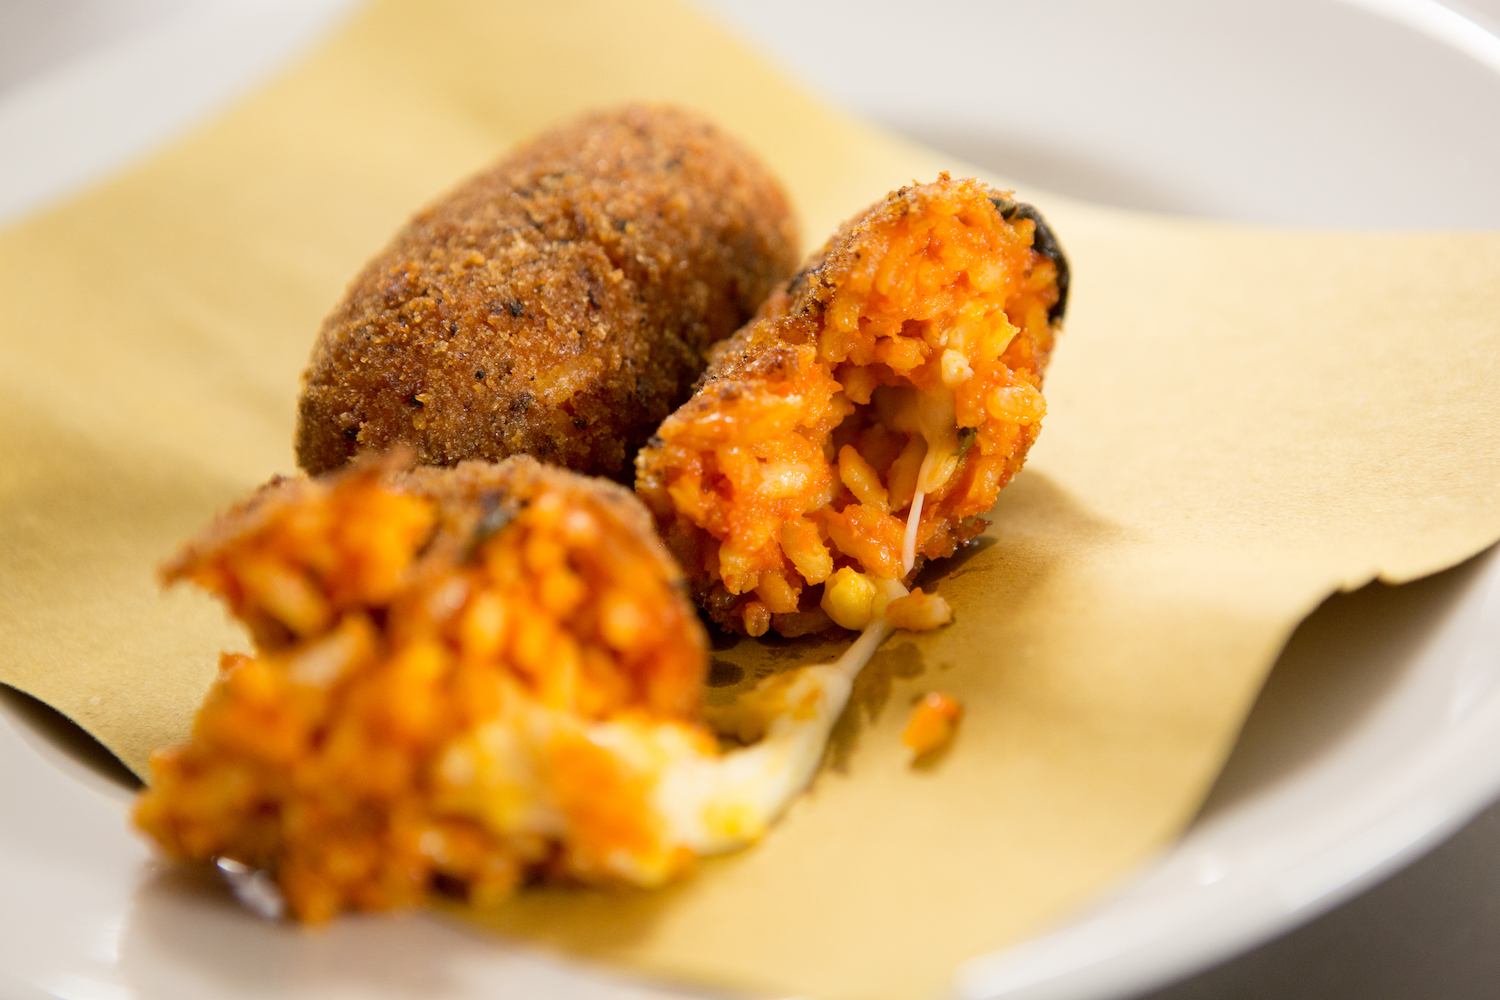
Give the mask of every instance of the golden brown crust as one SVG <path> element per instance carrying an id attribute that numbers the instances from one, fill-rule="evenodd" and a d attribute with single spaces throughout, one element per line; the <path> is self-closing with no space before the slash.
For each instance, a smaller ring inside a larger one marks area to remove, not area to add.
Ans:
<path id="1" fill-rule="evenodd" d="M 409 444 L 423 464 L 451 465 L 463 459 L 527 454 L 577 470 L 619 477 L 628 474 L 633 454 L 670 410 L 686 397 L 711 345 L 738 328 L 796 264 L 796 229 L 784 192 L 761 164 L 736 142 L 695 114 L 672 108 L 633 106 L 589 117 L 540 137 L 417 215 L 361 273 L 318 337 L 299 403 L 296 447 L 299 465 L 314 475 L 338 467 L 356 454 Z"/>

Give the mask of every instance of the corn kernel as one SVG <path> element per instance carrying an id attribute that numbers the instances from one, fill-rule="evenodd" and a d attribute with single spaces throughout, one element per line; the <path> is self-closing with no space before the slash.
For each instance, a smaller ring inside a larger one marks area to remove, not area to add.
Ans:
<path id="1" fill-rule="evenodd" d="M 875 612 L 877 585 L 867 576 L 847 566 L 836 571 L 826 583 L 820 606 L 836 624 L 847 629 L 860 630 L 868 625 Z"/>

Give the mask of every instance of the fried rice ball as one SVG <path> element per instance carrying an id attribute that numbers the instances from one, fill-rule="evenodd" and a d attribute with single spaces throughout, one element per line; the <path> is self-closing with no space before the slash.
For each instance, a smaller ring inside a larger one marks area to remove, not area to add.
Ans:
<path id="1" fill-rule="evenodd" d="M 780 184 L 748 150 L 699 115 L 673 107 L 631 106 L 585 118 L 535 139 L 418 214 L 361 273 L 321 329 L 302 385 L 296 432 L 297 464 L 312 475 L 336 469 L 356 455 L 409 445 L 423 464 L 452 465 L 462 460 L 526 454 L 572 470 L 628 478 L 634 454 L 664 417 L 686 399 L 713 343 L 732 334 L 797 266 L 796 228 Z"/>
<path id="2" fill-rule="evenodd" d="M 645 797 L 652 787 L 643 764 L 658 745 L 712 759 L 718 744 L 698 720 L 706 662 L 704 631 L 646 511 L 625 488 L 521 459 L 411 469 L 387 456 L 321 479 L 278 479 L 226 516 L 163 570 L 166 580 L 190 579 L 222 598 L 253 634 L 253 655 L 226 654 L 187 743 L 154 754 L 152 783 L 137 802 L 135 821 L 175 857 L 232 863 L 269 874 L 294 917 L 315 923 L 346 909 L 380 910 L 421 904 L 434 889 L 481 903 L 498 899 L 528 879 L 651 885 L 679 873 L 693 854 Z"/>
<path id="3" fill-rule="evenodd" d="M 986 526 L 981 517 L 1024 461 L 1045 412 L 1041 378 L 1063 319 L 1068 286 L 1068 263 L 1055 237 L 1035 210 L 975 180 L 955 180 L 944 174 L 936 182 L 902 188 L 846 224 L 754 321 L 715 349 L 712 365 L 693 398 L 669 417 L 637 459 L 637 489 L 714 622 L 754 636 L 773 629 L 786 636 L 861 625 L 879 580 L 909 581 L 924 560 L 948 556 Z"/>

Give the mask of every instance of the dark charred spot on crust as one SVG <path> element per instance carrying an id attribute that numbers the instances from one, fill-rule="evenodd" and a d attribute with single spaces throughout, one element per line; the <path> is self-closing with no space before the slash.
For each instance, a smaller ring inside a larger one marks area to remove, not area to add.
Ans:
<path id="1" fill-rule="evenodd" d="M 477 369 L 474 376 L 478 380 L 483 381 L 486 377 L 486 371 L 483 369 Z"/>
<path id="2" fill-rule="evenodd" d="M 352 442 L 357 441 L 359 434 L 361 428 L 357 425 L 352 425 L 342 429 L 342 435 L 344 439 Z"/>
<path id="3" fill-rule="evenodd" d="M 526 311 L 524 303 L 519 300 L 512 300 L 505 304 L 511 316 L 519 318 L 524 316 Z"/>
<path id="4" fill-rule="evenodd" d="M 1018 207 L 1018 203 L 1011 199 L 1002 197 L 997 195 L 993 195 L 987 198 L 1003 218 L 1008 221 L 1012 220 L 1016 213 Z"/>
<path id="5" fill-rule="evenodd" d="M 593 288 L 591 287 L 586 289 L 586 298 L 589 305 L 592 309 L 599 309 L 600 305 L 595 295 Z"/>
<path id="6" fill-rule="evenodd" d="M 409 404 L 413 407 L 420 408 L 424 407 L 424 403 L 418 398 L 418 394 L 414 393 L 408 397 Z"/>
<path id="7" fill-rule="evenodd" d="M 454 321 L 450 321 L 448 325 L 448 333 L 450 337 L 456 335 L 459 331 L 458 323 Z"/>
<path id="8" fill-rule="evenodd" d="M 1033 206 L 1023 203 L 1013 203 L 1014 207 L 1011 215 L 1005 217 L 1009 219 L 1019 218 L 1031 220 L 1035 226 L 1032 248 L 1052 261 L 1057 271 L 1058 300 L 1048 311 L 1049 322 L 1057 323 L 1065 316 L 1070 280 L 1070 270 L 1067 258 L 1059 242 L 1047 222 Z"/>
<path id="9" fill-rule="evenodd" d="M 534 397 L 529 393 L 521 393 L 511 401 L 509 408 L 512 413 L 524 414 L 528 411 L 534 401 Z"/>
<path id="10" fill-rule="evenodd" d="M 653 434 L 648 440 L 645 447 L 656 449 L 663 447 L 665 443 L 663 438 L 661 438 L 659 434 Z"/>
<path id="11" fill-rule="evenodd" d="M 622 218 L 614 220 L 614 228 L 617 232 L 624 233 L 628 230 L 629 222 L 627 219 Z"/>
<path id="12" fill-rule="evenodd" d="M 800 288 L 819 277 L 827 261 L 820 261 L 817 265 L 811 268 L 804 269 L 796 274 L 789 283 L 786 290 L 789 296 L 794 296 Z"/>
<path id="13" fill-rule="evenodd" d="M 1057 272 L 1058 301 L 1048 310 L 1049 321 L 1055 323 L 1065 316 L 1070 280 L 1070 269 L 1065 253 L 1051 228 L 1034 206 L 1005 197 L 991 195 L 988 199 L 1005 221 L 1012 222 L 1018 219 L 1030 219 L 1034 224 L 1033 249 L 1053 262 Z"/>
<path id="14" fill-rule="evenodd" d="M 580 430 L 585 429 L 588 425 L 586 418 L 576 416 L 572 418 L 572 424 L 574 428 Z"/>

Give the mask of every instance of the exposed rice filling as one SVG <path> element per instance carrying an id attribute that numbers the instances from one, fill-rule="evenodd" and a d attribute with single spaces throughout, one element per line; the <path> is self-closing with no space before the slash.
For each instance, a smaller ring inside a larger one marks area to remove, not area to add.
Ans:
<path id="1" fill-rule="evenodd" d="M 187 744 L 154 754 L 152 784 L 138 804 L 136 820 L 174 856 L 231 861 L 271 873 L 294 916 L 316 922 L 347 908 L 379 910 L 418 904 L 436 887 L 478 902 L 504 897 L 520 881 L 536 878 L 651 883 L 673 874 L 685 860 L 654 811 L 641 803 L 650 784 L 595 739 L 594 726 L 637 727 L 654 740 L 717 754 L 717 741 L 697 720 L 705 663 L 702 631 L 643 513 L 626 492 L 525 462 L 397 472 L 371 465 L 331 482 L 287 481 L 271 486 L 168 568 L 171 578 L 190 578 L 223 597 L 256 637 L 254 655 L 227 654 Z"/>
<path id="2" fill-rule="evenodd" d="M 713 619 L 754 636 L 774 628 L 785 636 L 859 625 L 858 603 L 876 579 L 909 580 L 922 561 L 949 555 L 986 526 L 980 518 L 1021 465 L 1045 414 L 1041 377 L 1060 321 L 1067 282 L 1065 258 L 1034 212 L 975 181 L 944 177 L 935 183 L 903 189 L 841 229 L 819 256 L 743 330 L 718 349 L 707 379 L 693 399 L 668 419 L 637 462 L 637 487 Z"/>
<path id="3" fill-rule="evenodd" d="M 382 910 L 417 905 L 437 891 L 484 906 L 529 881 L 657 886 L 688 871 L 699 856 L 738 849 L 760 838 L 812 776 L 859 670 L 896 622 L 928 628 L 944 610 L 889 580 L 873 596 L 865 633 L 835 662 L 775 673 L 731 703 L 706 711 L 700 701 L 707 659 L 703 631 L 643 507 L 624 489 L 520 459 L 405 471 L 389 458 L 326 479 L 275 482 L 178 557 L 167 576 L 192 579 L 222 597 L 253 632 L 255 653 L 226 655 L 188 742 L 153 755 L 153 780 L 136 805 L 136 822 L 175 857 L 213 861 L 259 910 L 317 922 L 346 909 Z M 718 732 L 747 745 L 723 746 Z"/>

